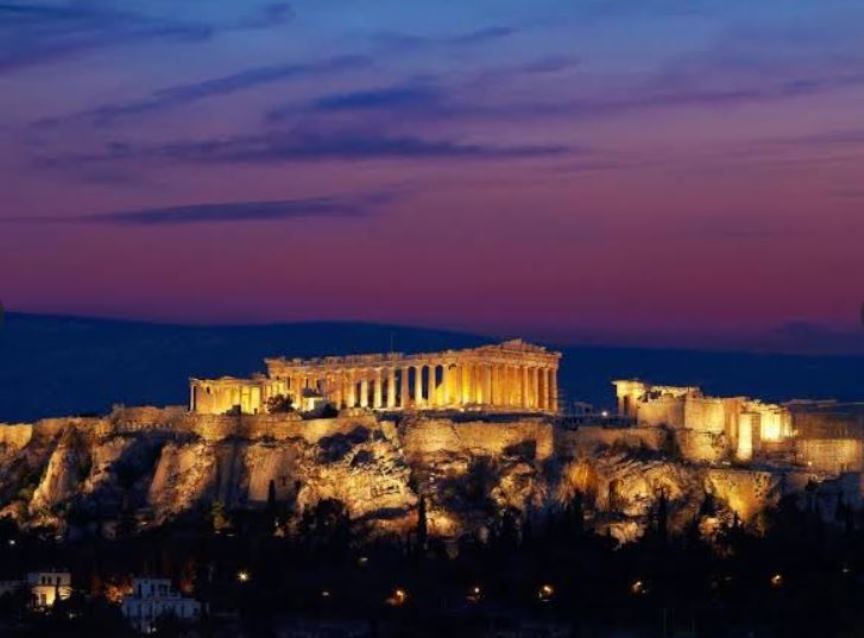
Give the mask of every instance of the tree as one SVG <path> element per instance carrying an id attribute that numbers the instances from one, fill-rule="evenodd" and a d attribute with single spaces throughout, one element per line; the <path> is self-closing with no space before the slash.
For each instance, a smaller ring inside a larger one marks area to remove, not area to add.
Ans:
<path id="1" fill-rule="evenodd" d="M 417 540 L 419 553 L 422 555 L 425 551 L 427 547 L 428 535 L 428 524 L 426 503 L 425 496 L 421 494 L 418 505 Z"/>
<path id="2" fill-rule="evenodd" d="M 329 498 L 320 500 L 315 506 L 305 510 L 300 522 L 300 536 L 303 543 L 310 547 L 325 549 L 329 554 L 338 555 L 344 555 L 348 550 L 350 542 L 350 520 L 346 505 L 341 501 Z"/>
<path id="3" fill-rule="evenodd" d="M 214 531 L 218 533 L 227 528 L 230 527 L 230 520 L 227 515 L 225 509 L 225 504 L 221 501 L 218 500 L 213 502 L 211 509 L 211 518 Z"/>
<path id="4" fill-rule="evenodd" d="M 293 403 L 293 397 L 280 394 L 269 398 L 266 403 L 268 413 L 283 413 L 294 412 L 295 410 Z"/>

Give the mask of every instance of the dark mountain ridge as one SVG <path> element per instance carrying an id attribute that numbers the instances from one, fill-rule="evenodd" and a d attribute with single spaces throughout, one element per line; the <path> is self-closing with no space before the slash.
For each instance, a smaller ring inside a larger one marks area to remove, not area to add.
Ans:
<path id="1" fill-rule="evenodd" d="M 114 320 L 8 313 L 0 331 L 0 421 L 12 422 L 58 415 L 107 412 L 113 404 L 185 404 L 188 399 L 188 377 L 243 376 L 263 371 L 263 357 L 278 355 L 301 357 L 383 351 L 422 352 L 474 346 L 499 340 L 465 333 L 399 326 L 348 322 L 314 322 L 240 326 L 186 326 Z M 809 398 L 864 399 L 864 356 L 813 356 L 731 352 L 543 344 L 564 352 L 559 380 L 562 396 L 569 401 L 582 400 L 601 406 L 613 406 L 612 379 L 638 377 L 666 383 L 702 385 L 710 394 L 755 396 L 771 400 Z"/>

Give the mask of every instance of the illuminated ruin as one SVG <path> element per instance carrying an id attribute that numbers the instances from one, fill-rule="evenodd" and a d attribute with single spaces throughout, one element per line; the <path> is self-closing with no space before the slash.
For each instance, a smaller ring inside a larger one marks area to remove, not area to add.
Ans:
<path id="1" fill-rule="evenodd" d="M 264 413 L 273 397 L 288 397 L 299 410 L 311 409 L 318 399 L 339 408 L 367 408 L 378 411 L 411 410 L 475 409 L 494 411 L 553 413 L 558 411 L 557 374 L 561 354 L 520 340 L 511 340 L 503 343 L 467 349 L 415 354 L 390 353 L 335 356 L 307 359 L 266 358 L 267 374 L 245 379 L 226 377 L 215 379 L 192 379 L 190 383 L 190 411 L 201 414 L 224 414 L 232 410 L 244 414 Z"/>
<path id="2" fill-rule="evenodd" d="M 0 460 L 11 469 L 0 481 L 0 487 L 16 497 L 0 510 L 36 525 L 63 525 L 58 508 L 71 498 L 85 498 L 115 489 L 118 458 L 130 453 L 146 471 L 137 488 L 144 515 L 158 525 L 199 504 L 217 500 L 233 507 L 259 506 L 272 498 L 291 500 L 300 513 L 327 498 L 344 503 L 350 517 L 370 521 L 381 533 L 403 533 L 416 523 L 418 500 L 423 495 L 429 534 L 450 539 L 480 531 L 489 512 L 471 503 L 493 503 L 502 510 L 537 511 L 580 494 L 597 530 L 624 542 L 639 538 L 659 493 L 682 511 L 710 497 L 722 506 L 727 524 L 733 514 L 747 524 L 758 525 L 760 515 L 785 495 L 808 495 L 830 519 L 839 505 L 864 506 L 864 405 L 819 401 L 765 402 L 744 396 L 716 397 L 695 386 L 658 385 L 635 379 L 614 381 L 618 414 L 558 397 L 559 353 L 518 340 L 472 348 L 420 354 L 385 353 L 300 359 L 267 358 L 267 374 L 246 378 L 191 379 L 188 406 L 117 406 L 106 416 L 56 418 L 0 427 Z M 40 479 L 29 491 L 21 489 L 31 475 L 24 459 L 37 459 Z M 700 529 L 717 530 L 721 518 L 712 515 L 699 523 Z M 136 451 L 136 444 L 159 451 L 156 455 Z M 482 484 L 483 495 L 471 490 Z"/>

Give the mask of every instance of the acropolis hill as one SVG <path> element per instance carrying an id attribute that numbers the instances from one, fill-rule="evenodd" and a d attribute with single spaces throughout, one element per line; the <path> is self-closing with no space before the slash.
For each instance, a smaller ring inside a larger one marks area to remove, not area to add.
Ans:
<path id="1" fill-rule="evenodd" d="M 228 510 L 260 507 L 274 497 L 296 516 L 326 497 L 345 502 L 352 519 L 380 533 L 402 533 L 416 525 L 419 496 L 424 496 L 430 533 L 447 539 L 480 532 L 498 512 L 509 509 L 530 517 L 582 493 L 592 526 L 625 542 L 641 535 L 661 493 L 669 502 L 673 531 L 696 522 L 707 536 L 734 519 L 758 531 L 765 511 L 785 495 L 799 496 L 832 520 L 838 507 L 861 507 L 864 430 L 864 404 L 842 404 L 830 401 L 767 403 L 748 397 L 708 397 L 697 387 L 661 386 L 638 380 L 614 380 L 618 404 L 617 414 L 598 413 L 583 404 L 563 405 L 556 380 L 561 354 L 517 339 L 494 345 L 422 354 L 391 353 L 298 359 L 267 358 L 266 373 L 248 378 L 191 379 L 189 406 L 117 407 L 107 416 L 55 418 L 0 427 L 0 511 L 26 525 L 99 527 L 110 537 L 119 518 L 133 516 L 140 526 L 163 523 L 221 501 Z"/>

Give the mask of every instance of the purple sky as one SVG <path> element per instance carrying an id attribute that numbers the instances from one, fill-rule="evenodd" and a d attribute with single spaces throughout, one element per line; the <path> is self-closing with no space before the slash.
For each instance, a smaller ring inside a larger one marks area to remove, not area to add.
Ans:
<path id="1" fill-rule="evenodd" d="M 690 345 L 764 345 L 764 340 L 826 339 L 842 350 L 831 333 L 862 334 L 858 312 L 864 296 L 864 6 L 859 0 L 671 1 L 652 0 L 417 2 L 389 0 L 276 2 L 92 1 L 0 4 L 0 175 L 0 300 L 14 310 L 192 322 L 245 322 L 342 319 L 394 322 L 554 339 Z"/>

